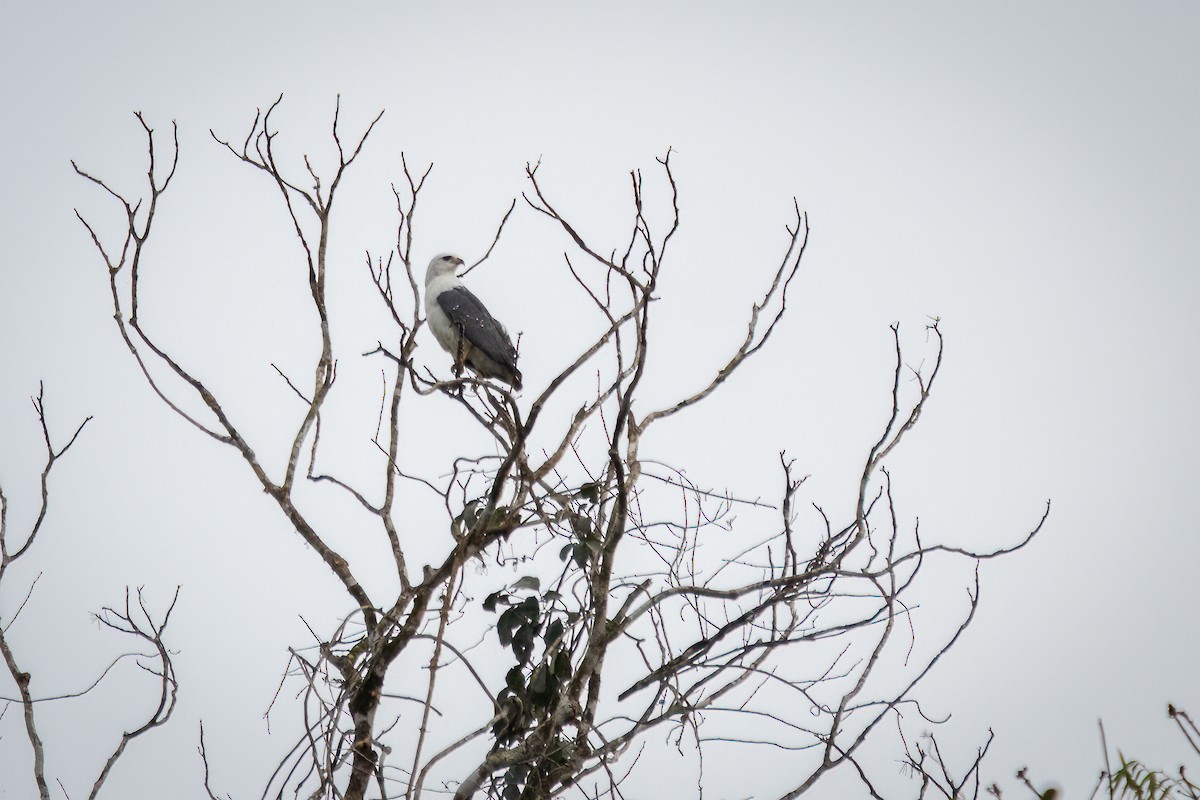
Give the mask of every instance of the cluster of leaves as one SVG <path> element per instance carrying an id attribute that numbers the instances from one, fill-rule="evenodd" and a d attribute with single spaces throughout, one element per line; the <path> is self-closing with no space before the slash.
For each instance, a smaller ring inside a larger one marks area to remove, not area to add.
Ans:
<path id="1" fill-rule="evenodd" d="M 556 709 L 562 696 L 562 692 L 572 676 L 572 663 L 569 649 L 564 643 L 566 627 L 560 613 L 551 608 L 560 595 L 553 591 L 537 594 L 540 584 L 536 577 L 524 577 L 509 590 L 497 591 L 487 596 L 482 604 L 485 610 L 495 612 L 501 605 L 506 606 L 497 620 L 496 629 L 501 645 L 511 650 L 517 662 L 506 674 L 506 684 L 495 700 L 500 713 L 492 727 L 498 746 L 504 746 L 523 738 L 527 732 Z M 530 667 L 538 640 L 542 642 L 542 656 Z M 513 592 L 532 589 L 534 593 L 519 599 Z"/>
<path id="2" fill-rule="evenodd" d="M 570 765 L 575 749 L 573 742 L 559 736 L 551 743 L 537 763 L 518 763 L 507 769 L 500 784 L 500 795 L 503 800 L 539 800 L 547 796 L 547 792 L 552 783 L 550 777 L 551 773 Z"/>
<path id="3" fill-rule="evenodd" d="M 1140 800 L 1166 800 L 1170 795 L 1170 779 L 1164 774 L 1148 768 L 1135 759 L 1126 759 L 1123 754 L 1119 754 L 1121 766 L 1110 778 L 1110 788 L 1117 798 L 1136 798 Z"/>
<path id="4" fill-rule="evenodd" d="M 535 576 L 524 576 L 507 588 L 490 593 L 481 604 L 486 612 L 498 613 L 495 628 L 500 645 L 511 651 L 515 662 L 505 675 L 505 684 L 495 699 L 497 712 L 491 727 L 495 750 L 525 743 L 533 746 L 540 757 L 508 766 L 498 783 L 501 797 L 508 800 L 543 797 L 543 789 L 553 783 L 550 777 L 578 756 L 576 744 L 556 731 L 558 726 L 546 724 L 555 717 L 571 711 L 562 707 L 574 674 L 571 631 L 580 623 L 583 613 L 566 608 L 561 594 L 552 588 L 542 592 L 541 580 Z M 603 548 L 593 515 L 601 490 L 598 483 L 588 483 L 572 494 L 554 496 L 559 511 L 543 518 L 553 534 L 567 539 L 558 554 L 565 571 L 588 569 Z M 459 518 L 466 531 L 479 522 L 480 512 L 470 503 Z"/>
<path id="5" fill-rule="evenodd" d="M 1177 775 L 1150 768 L 1137 759 L 1129 759 L 1118 749 L 1119 767 L 1114 769 L 1106 764 L 1106 769 L 1101 778 L 1101 785 L 1106 784 L 1109 800 L 1171 800 L 1175 798 L 1200 800 L 1200 787 L 1187 777 L 1185 767 L 1180 765 Z M 1200 730 L 1185 711 L 1168 703 L 1167 716 L 1176 723 L 1191 749 L 1200 756 Z M 1103 738 L 1103 726 L 1101 726 L 1102 742 Z M 1107 744 L 1104 748 L 1107 754 Z"/>
<path id="6" fill-rule="evenodd" d="M 565 563 L 570 558 L 578 568 L 585 568 L 594 556 L 600 552 L 602 545 L 590 508 L 599 502 L 601 489 L 598 483 L 590 482 L 582 485 L 575 496 L 563 503 L 560 511 L 555 515 L 553 520 L 570 539 L 560 550 L 559 559 Z"/>
<path id="7" fill-rule="evenodd" d="M 493 613 L 501 609 L 495 628 L 501 645 L 511 650 L 517 662 L 506 674 L 505 685 L 496 698 L 497 713 L 492 728 L 496 749 L 529 740 L 542 722 L 551 718 L 559 708 L 573 673 L 573 668 L 563 610 L 554 607 L 561 595 L 553 590 L 540 593 L 540 580 L 526 575 L 509 588 L 489 594 L 483 602 L 484 609 Z M 499 783 L 504 800 L 540 797 L 541 788 L 549 783 L 549 774 L 564 766 L 573 756 L 574 744 L 560 736 L 555 736 L 538 748 L 542 756 L 535 762 L 522 762 L 509 766 Z M 535 660 L 534 655 L 540 641 L 542 654 Z M 522 597 L 517 593 L 531 592 Z"/>
<path id="8" fill-rule="evenodd" d="M 1110 797 L 1120 800 L 1169 800 L 1173 798 L 1197 798 L 1200 788 L 1185 777 L 1181 768 L 1179 777 L 1173 777 L 1164 772 L 1151 769 L 1135 759 L 1128 759 L 1122 754 L 1118 752 L 1120 767 L 1112 773 L 1108 780 Z"/>
<path id="9" fill-rule="evenodd" d="M 1143 761 L 1128 758 L 1118 749 L 1116 755 L 1119 765 L 1115 768 L 1110 764 L 1108 747 L 1102 722 L 1100 728 L 1104 767 L 1089 798 L 1106 797 L 1110 800 L 1200 800 L 1200 787 L 1187 776 L 1185 766 L 1179 766 L 1177 774 L 1148 767 Z M 1196 754 L 1200 756 L 1200 729 L 1184 710 L 1168 703 L 1167 716 L 1174 721 L 1190 747 Z M 1026 768 L 1021 768 L 1016 777 L 1040 800 L 1059 800 L 1061 794 L 1056 787 L 1039 791 L 1029 779 Z M 1002 794 L 998 786 L 994 785 L 987 790 L 992 797 L 1001 798 Z M 922 770 L 924 776 L 929 778 L 929 773 Z"/>
<path id="10" fill-rule="evenodd" d="M 452 535 L 457 540 L 461 540 L 473 532 L 489 533 L 495 531 L 501 531 L 507 528 L 510 534 L 513 526 L 512 510 L 509 506 L 500 504 L 487 513 L 487 501 L 481 498 L 467 504 L 462 511 L 452 522 Z"/>

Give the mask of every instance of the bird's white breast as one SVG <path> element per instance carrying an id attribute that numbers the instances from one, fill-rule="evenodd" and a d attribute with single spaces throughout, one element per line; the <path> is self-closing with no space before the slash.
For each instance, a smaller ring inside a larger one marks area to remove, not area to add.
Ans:
<path id="1" fill-rule="evenodd" d="M 437 297 L 443 292 L 463 285 L 454 274 L 436 276 L 426 284 L 425 303 L 426 316 L 430 329 L 438 342 L 447 352 L 455 353 L 458 347 L 458 340 L 459 332 L 453 325 L 437 301 Z"/>

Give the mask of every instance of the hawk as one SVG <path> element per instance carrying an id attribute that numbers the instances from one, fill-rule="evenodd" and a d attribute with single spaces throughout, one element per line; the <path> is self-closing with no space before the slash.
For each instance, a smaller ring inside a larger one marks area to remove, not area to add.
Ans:
<path id="1" fill-rule="evenodd" d="M 428 267 L 426 276 L 425 309 L 430 329 L 441 346 L 454 357 L 454 374 L 460 375 L 465 364 L 481 376 L 500 380 L 518 390 L 522 389 L 522 376 L 516 364 L 517 352 L 504 326 L 493 317 L 483 304 L 463 283 L 455 273 L 464 261 L 453 254 L 441 254 L 433 258 Z"/>

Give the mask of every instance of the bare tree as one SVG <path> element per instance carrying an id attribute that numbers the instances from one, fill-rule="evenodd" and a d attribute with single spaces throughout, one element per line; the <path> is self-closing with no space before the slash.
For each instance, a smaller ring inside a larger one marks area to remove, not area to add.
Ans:
<path id="1" fill-rule="evenodd" d="M 776 501 L 748 500 L 708 488 L 642 450 L 647 430 L 681 421 L 763 351 L 779 328 L 808 243 L 808 217 L 794 201 L 781 251 L 724 362 L 699 389 L 654 406 L 643 395 L 651 343 L 672 335 L 656 325 L 655 302 L 681 226 L 680 198 L 669 150 L 651 176 L 631 172 L 628 231 L 619 243 L 591 242 L 541 183 L 541 165 L 526 164 L 523 209 L 548 223 L 547 238 L 566 242 L 562 265 L 578 288 L 578 314 L 597 323 L 597 336 L 519 398 L 501 385 L 468 376 L 448 378 L 415 357 L 423 319 L 413 217 L 430 172 L 403 165 L 395 245 L 386 256 L 365 256 L 371 279 L 392 323 L 366 362 L 389 365 L 376 439 L 378 476 L 369 487 L 317 469 L 323 416 L 338 373 L 330 331 L 327 252 L 337 192 L 383 114 L 349 139 L 334 112 L 331 165 L 285 162 L 276 149 L 275 101 L 237 141 L 212 137 L 234 157 L 274 185 L 300 245 L 320 344 L 308 383 L 294 381 L 276 368 L 301 404 L 279 472 L 266 469 L 252 433 L 238 425 L 223 399 L 139 323 L 139 280 L 145 246 L 179 158 L 177 133 L 166 144 L 139 114 L 149 150 L 148 182 L 142 199 L 126 197 L 78 166 L 76 171 L 119 203 L 128 225 L 114 241 L 80 215 L 109 273 L 115 324 L 153 391 L 185 422 L 238 453 L 256 481 L 345 589 L 348 601 L 341 624 L 292 652 L 288 680 L 299 681 L 306 725 L 263 791 L 269 797 L 456 797 L 544 798 L 570 792 L 616 795 L 656 730 L 675 746 L 706 750 L 733 742 L 803 752 L 781 797 L 798 797 L 847 762 L 872 787 L 860 751 L 882 722 L 919 708 L 913 690 L 971 622 L 979 601 L 978 576 L 964 591 L 961 621 L 897 681 L 886 665 L 915 659 L 908 598 L 933 559 L 986 560 L 1023 548 L 1041 528 L 1049 508 L 1017 542 L 982 553 L 925 541 L 898 516 L 885 461 L 916 426 L 942 367 L 942 333 L 936 320 L 926 327 L 931 350 L 923 368 L 906 368 L 899 325 L 891 327 L 895 359 L 889 413 L 864 461 L 851 512 L 836 521 L 817 506 L 800 519 L 801 478 L 792 459 L 780 452 Z M 351 497 L 387 543 L 396 570 L 393 589 L 367 591 L 353 553 L 337 551 L 312 518 L 320 500 L 304 484 L 328 484 Z M 401 422 L 424 409 L 413 398 L 441 399 L 490 443 L 447 464 L 422 464 L 422 454 L 405 451 Z M 446 518 L 432 527 L 405 507 L 402 483 L 436 498 Z M 418 568 L 410 553 L 414 538 L 441 543 L 438 559 Z M 499 589 L 482 564 L 520 565 L 525 575 Z M 516 200 L 500 222 L 482 264 L 499 242 Z M 753 517 L 746 529 L 734 529 L 735 509 Z M 650 213 L 652 193 L 666 213 Z M 469 691 L 480 701 L 463 709 Z"/>
<path id="2" fill-rule="evenodd" d="M 141 587 L 136 590 L 135 603 L 127 586 L 123 606 L 119 609 L 104 607 L 94 618 L 105 627 L 131 637 L 140 646 L 148 647 L 150 652 L 130 651 L 116 657 L 85 687 L 75 691 L 34 695 L 32 674 L 20 666 L 13 628 L 34 593 L 40 573 L 30 584 L 14 612 L 0 616 L 0 650 L 17 692 L 17 697 L 0 696 L 4 711 L 12 704 L 18 704 L 24 716 L 25 730 L 32 753 L 32 779 L 41 800 L 49 800 L 50 792 L 47 776 L 44 742 L 37 729 L 37 704 L 80 697 L 97 688 L 117 665 L 127 660 L 134 660 L 142 669 L 156 677 L 160 689 L 157 702 L 144 722 L 132 730 L 124 732 L 96 778 L 88 795 L 90 799 L 98 796 L 111 770 L 131 741 L 166 723 L 174 710 L 177 686 L 171 654 L 162 639 L 178 596 L 178 588 L 167 610 L 158 621 L 147 607 Z M 44 440 L 46 457 L 40 480 L 40 505 L 35 521 L 24 536 L 8 529 L 8 499 L 0 487 L 0 589 L 10 567 L 31 553 L 50 508 L 49 481 L 52 469 L 74 444 L 91 417 L 80 423 L 66 443 L 56 449 L 53 443 L 45 408 L 44 387 L 39 386 L 38 395 L 32 399 Z"/>

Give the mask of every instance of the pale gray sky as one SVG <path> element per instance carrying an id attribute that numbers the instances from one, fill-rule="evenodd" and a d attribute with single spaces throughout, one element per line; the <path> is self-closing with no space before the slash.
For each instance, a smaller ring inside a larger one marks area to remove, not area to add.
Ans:
<path id="1" fill-rule="evenodd" d="M 289 646 L 306 641 L 297 614 L 328 624 L 342 601 L 234 458 L 169 415 L 142 383 L 112 324 L 106 276 L 71 208 L 118 225 L 103 197 L 72 174 L 69 159 L 133 192 L 141 186 L 144 147 L 132 110 L 163 130 L 178 120 L 183 160 L 148 252 L 146 323 L 181 350 L 267 441 L 282 430 L 259 396 L 280 389 L 269 362 L 306 370 L 309 321 L 291 237 L 271 187 L 220 151 L 207 130 L 235 139 L 281 91 L 285 145 L 320 152 L 337 94 L 350 129 L 387 112 L 344 192 L 333 251 L 348 304 L 365 295 L 362 251 L 388 248 L 401 148 L 415 164 L 436 164 L 423 203 L 420 261 L 442 250 L 481 255 L 531 160 L 541 159 L 545 183 L 602 242 L 623 231 L 629 168 L 646 170 L 671 146 L 684 209 L 676 272 L 665 276 L 663 316 L 689 333 L 663 346 L 652 392 L 699 384 L 742 333 L 743 310 L 778 256 L 793 195 L 811 215 L 812 236 L 789 320 L 763 358 L 689 421 L 706 435 L 651 440 L 661 458 L 687 466 L 693 478 L 752 496 L 776 491 L 776 454 L 785 447 L 811 477 L 805 501 L 844 506 L 853 498 L 853 476 L 887 411 L 891 322 L 899 320 L 917 354 L 927 315 L 940 315 L 949 344 L 942 381 L 916 435 L 893 465 L 902 510 L 931 539 L 981 547 L 1016 540 L 1054 500 L 1049 527 L 1029 549 L 983 570 L 983 609 L 966 639 L 933 673 L 922 694 L 964 747 L 996 730 L 988 776 L 1006 786 L 1021 765 L 1086 797 L 1099 766 L 1096 718 L 1125 752 L 1173 766 L 1184 752 L 1164 713 L 1168 700 L 1199 715 L 1200 532 L 1189 511 L 1198 475 L 1195 360 L 1200 208 L 1200 7 L 1191 2 L 835 3 L 612 3 L 69 4 L 9 7 L 0 30 L 3 177 L 0 216 L 0 474 L 17 528 L 32 517 L 40 439 L 27 398 L 44 379 L 52 422 L 61 437 L 87 413 L 96 418 L 55 477 L 56 502 L 34 565 L 6 580 L 0 614 L 10 614 L 30 579 L 44 573 L 14 636 L 43 691 L 78 689 L 118 646 L 87 619 L 130 583 L 163 601 L 183 583 L 175 637 L 182 690 L 178 715 L 160 735 L 137 743 L 113 778 L 112 797 L 196 796 L 196 722 L 203 716 L 224 789 L 248 797 L 261 786 L 259 756 L 285 747 L 261 722 Z M 523 332 L 522 367 L 531 386 L 553 374 L 569 313 L 554 307 L 562 244 L 523 213 L 477 282 L 512 328 Z M 123 673 L 101 696 L 43 708 L 50 766 L 78 797 L 115 736 L 147 702 L 135 675 Z M 379 336 L 374 309 L 336 323 L 348 383 L 378 381 L 377 367 L 349 363 Z M 0 720 L 0 776 L 25 769 L 27 753 L 17 713 Z M 511 281 L 549 281 L 548 293 L 528 301 Z M 962 597 L 963 575 L 947 575 L 947 597 Z M 745 790 L 767 798 L 783 786 L 766 781 Z"/>

